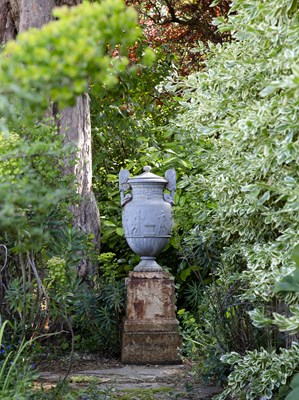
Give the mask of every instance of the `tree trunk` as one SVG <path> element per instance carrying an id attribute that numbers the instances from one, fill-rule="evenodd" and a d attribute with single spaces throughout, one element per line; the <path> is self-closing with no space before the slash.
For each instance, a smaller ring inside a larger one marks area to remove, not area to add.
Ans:
<path id="1" fill-rule="evenodd" d="M 90 120 L 89 97 L 85 94 L 77 98 L 76 105 L 60 112 L 61 118 L 57 122 L 59 132 L 65 135 L 65 143 L 73 142 L 78 150 L 75 165 L 66 160 L 66 167 L 64 172 L 68 174 L 74 174 L 76 179 L 77 191 L 81 198 L 81 204 L 72 207 L 72 211 L 74 216 L 74 225 L 78 227 L 85 232 L 92 235 L 95 248 L 99 251 L 100 243 L 100 223 L 99 212 L 95 197 L 92 191 L 92 169 L 91 146 L 91 129 Z M 8 40 L 16 37 L 17 33 L 24 31 L 32 27 L 40 28 L 52 19 L 52 10 L 54 6 L 66 5 L 70 6 L 79 4 L 82 0 L 0 0 L 0 40 L 2 44 Z M 80 267 L 79 275 L 84 276 L 92 272 L 92 265 L 86 261 Z M 53 116 L 57 118 L 57 110 L 53 108 Z"/>
<path id="2" fill-rule="evenodd" d="M 18 31 L 19 27 L 19 5 L 18 0 L 0 0 L 0 45 L 5 44 L 9 39 L 14 39 Z"/>
<path id="3" fill-rule="evenodd" d="M 96 249 L 100 250 L 99 246 L 100 240 L 100 216 L 96 200 L 92 188 L 92 160 L 91 137 L 91 130 L 89 101 L 89 96 L 85 94 L 77 98 L 75 106 L 67 108 L 61 113 L 61 117 L 59 121 L 59 129 L 65 136 L 65 143 L 74 143 L 78 150 L 75 156 L 77 162 L 73 163 L 68 160 L 65 167 L 65 173 L 75 175 L 77 187 L 77 191 L 81 198 L 80 204 L 72 207 L 72 211 L 74 218 L 75 225 L 87 233 L 92 235 Z M 90 263 L 83 262 L 80 268 L 80 275 L 83 276 L 92 273 L 92 267 Z"/>
<path id="4" fill-rule="evenodd" d="M 37 28 L 41 28 L 45 24 L 49 22 L 52 18 L 52 9 L 54 8 L 55 4 L 54 0 L 20 0 L 20 15 L 19 32 L 25 31 L 33 27 Z"/>

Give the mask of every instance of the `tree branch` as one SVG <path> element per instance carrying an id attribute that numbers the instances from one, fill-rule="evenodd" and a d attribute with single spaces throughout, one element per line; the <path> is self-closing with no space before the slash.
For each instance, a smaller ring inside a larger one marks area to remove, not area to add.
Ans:
<path id="1" fill-rule="evenodd" d="M 42 299 L 42 295 L 44 295 L 46 306 L 46 311 L 48 311 L 49 307 L 49 303 L 50 303 L 49 299 L 48 294 L 39 276 L 37 269 L 35 265 L 33 253 L 29 254 L 29 252 L 27 252 L 27 258 L 29 265 L 30 265 L 36 280 L 38 289 L 39 298 L 40 300 Z"/>

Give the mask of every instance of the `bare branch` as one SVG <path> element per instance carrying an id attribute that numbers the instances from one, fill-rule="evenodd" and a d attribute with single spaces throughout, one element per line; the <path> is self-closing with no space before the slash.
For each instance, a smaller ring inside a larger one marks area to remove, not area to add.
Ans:
<path id="1" fill-rule="evenodd" d="M 46 312 L 49 308 L 49 306 L 50 302 L 49 299 L 48 294 L 39 276 L 35 263 L 33 253 L 32 251 L 30 255 L 28 251 L 27 254 L 27 259 L 30 266 L 32 270 L 36 280 L 38 289 L 39 298 L 42 299 L 43 295 L 44 295 L 46 306 Z"/>

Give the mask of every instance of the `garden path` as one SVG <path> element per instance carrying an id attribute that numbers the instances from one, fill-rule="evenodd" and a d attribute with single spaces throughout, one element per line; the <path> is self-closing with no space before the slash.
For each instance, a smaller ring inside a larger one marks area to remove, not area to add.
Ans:
<path id="1" fill-rule="evenodd" d="M 138 393 L 149 390 L 153 390 L 152 399 L 166 399 L 195 400 L 199 399 L 206 400 L 211 399 L 214 394 L 219 393 L 220 389 L 216 387 L 204 387 L 197 382 L 192 374 L 190 366 L 184 365 L 150 365 L 146 366 L 130 365 L 124 365 L 116 360 L 91 361 L 83 360 L 81 366 L 77 363 L 67 378 L 71 385 L 77 387 L 84 387 L 91 383 L 97 385 L 102 392 L 126 393 L 131 390 L 132 398 L 138 399 Z M 51 368 L 51 363 L 46 362 L 41 365 L 41 370 L 38 381 L 45 386 L 51 386 L 64 378 L 65 372 L 63 366 L 59 371 L 59 364 L 56 363 L 55 368 Z"/>

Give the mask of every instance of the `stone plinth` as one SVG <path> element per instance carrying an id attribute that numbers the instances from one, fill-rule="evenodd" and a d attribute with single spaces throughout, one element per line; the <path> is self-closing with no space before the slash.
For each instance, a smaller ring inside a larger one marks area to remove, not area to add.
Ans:
<path id="1" fill-rule="evenodd" d="M 173 280 L 167 272 L 138 272 L 132 271 L 126 281 L 127 294 L 126 315 L 124 325 L 122 345 L 122 362 L 129 364 L 176 364 L 181 362 L 178 350 L 181 346 L 181 339 L 178 332 L 178 322 L 175 317 L 174 294 L 174 284 Z"/>

